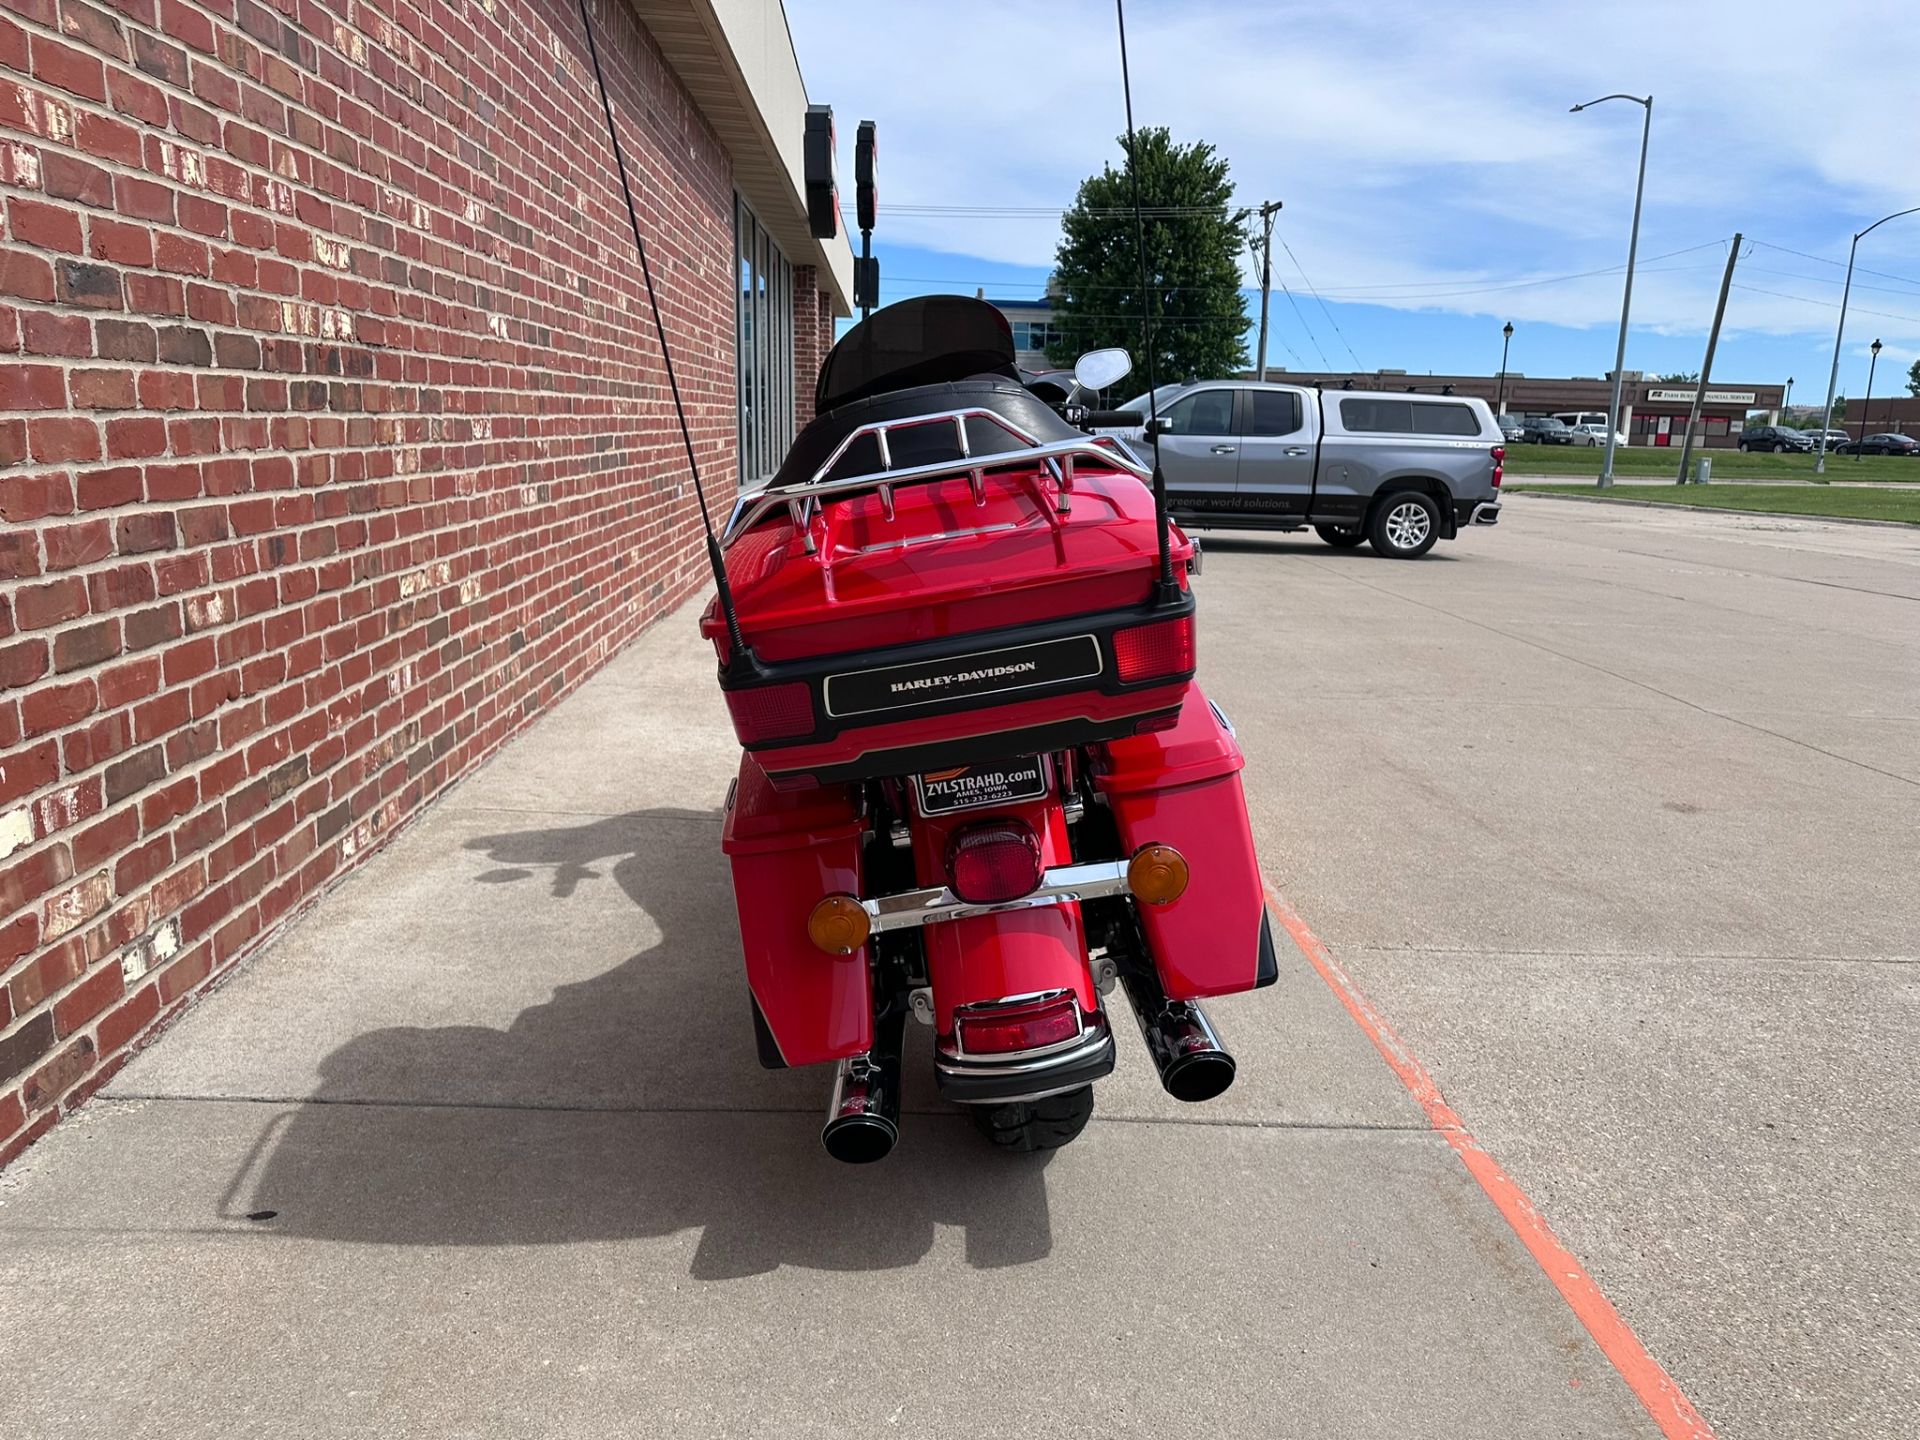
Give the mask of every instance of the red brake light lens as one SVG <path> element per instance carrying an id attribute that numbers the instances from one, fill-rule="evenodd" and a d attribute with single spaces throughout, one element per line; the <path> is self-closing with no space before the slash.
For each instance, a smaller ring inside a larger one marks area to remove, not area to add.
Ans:
<path id="1" fill-rule="evenodd" d="M 1030 1050 L 1074 1039 L 1081 1031 L 1077 1002 L 1071 992 L 1015 1004 L 965 1010 L 956 1013 L 956 1026 L 960 1047 L 968 1054 L 1002 1054 Z"/>
<path id="2" fill-rule="evenodd" d="M 1123 629 L 1113 635 L 1113 646 L 1118 677 L 1124 684 L 1191 672 L 1197 663 L 1193 617 L 1189 615 L 1176 619 Z"/>
<path id="3" fill-rule="evenodd" d="M 1494 463 L 1492 473 L 1492 486 L 1497 489 L 1502 484 L 1506 451 L 1503 446 L 1492 447 L 1491 455 Z"/>
<path id="4" fill-rule="evenodd" d="M 1018 821 L 992 821 L 956 831 L 949 840 L 945 859 L 949 883 L 955 894 L 968 903 L 989 904 L 1015 900 L 1032 892 L 1040 883 L 1043 871 L 1039 839 L 1027 825 Z"/>
<path id="5" fill-rule="evenodd" d="M 747 688 L 724 692 L 737 737 L 743 745 L 774 739 L 809 734 L 815 728 L 810 690 L 803 681 Z"/>

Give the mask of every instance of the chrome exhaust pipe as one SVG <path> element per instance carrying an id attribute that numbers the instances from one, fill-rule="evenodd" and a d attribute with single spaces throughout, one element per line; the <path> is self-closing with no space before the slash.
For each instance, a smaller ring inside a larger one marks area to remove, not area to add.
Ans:
<path id="1" fill-rule="evenodd" d="M 897 1142 L 900 1098 L 900 1051 L 904 1016 L 881 1016 L 877 1021 L 874 1049 L 839 1061 L 826 1122 L 820 1139 L 832 1158 L 851 1164 L 867 1164 L 886 1158 Z"/>
<path id="2" fill-rule="evenodd" d="M 1166 1091 L 1181 1102 L 1196 1103 L 1216 1098 L 1232 1085 L 1237 1064 L 1220 1040 L 1209 1018 L 1196 1002 L 1169 1000 L 1152 970 L 1127 970 L 1122 970 L 1122 981 L 1148 1051 Z"/>

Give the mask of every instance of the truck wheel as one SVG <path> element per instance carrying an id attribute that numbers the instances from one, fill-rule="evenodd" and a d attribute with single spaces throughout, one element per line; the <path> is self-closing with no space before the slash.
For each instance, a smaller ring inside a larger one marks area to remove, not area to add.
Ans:
<path id="1" fill-rule="evenodd" d="M 1392 558 L 1413 559 L 1421 557 L 1431 548 L 1438 536 L 1440 515 L 1436 502 L 1428 495 L 1415 491 L 1402 491 L 1391 494 L 1375 506 L 1369 527 L 1369 538 L 1376 553 Z"/>
<path id="2" fill-rule="evenodd" d="M 1036 1101 L 994 1106 L 970 1106 L 977 1129 L 996 1147 L 1007 1151 L 1027 1153 L 1061 1148 L 1079 1135 L 1093 1115 L 1093 1091 L 1091 1085 Z"/>
<path id="3" fill-rule="evenodd" d="M 1367 536 L 1359 529 L 1342 529 L 1329 525 L 1315 525 L 1314 530 L 1324 542 L 1338 549 L 1348 549 L 1357 547 L 1366 541 Z"/>

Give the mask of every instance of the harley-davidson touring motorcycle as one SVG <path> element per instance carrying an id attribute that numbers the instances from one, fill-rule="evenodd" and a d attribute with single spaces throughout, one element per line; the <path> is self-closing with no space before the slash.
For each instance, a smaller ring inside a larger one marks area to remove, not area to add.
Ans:
<path id="1" fill-rule="evenodd" d="M 886 306 L 849 331 L 827 356 L 817 382 L 817 411 L 768 485 L 738 500 L 720 540 L 725 574 L 702 620 L 743 755 L 723 819 L 760 1058 L 765 1066 L 836 1065 L 823 1143 L 841 1161 L 880 1160 L 898 1140 L 902 1051 L 910 1025 L 931 1043 L 939 1093 L 969 1109 L 990 1142 L 1017 1151 L 1065 1145 L 1091 1117 L 1093 1084 L 1116 1065 L 1111 1000 L 1124 996 L 1165 1089 L 1180 1101 L 1208 1101 L 1231 1084 L 1236 1066 L 1199 1002 L 1272 983 L 1279 973 L 1239 775 L 1244 760 L 1227 719 L 1196 685 L 1195 544 L 1168 521 L 1132 451 L 1079 427 L 1138 423 L 1137 416 L 1050 406 L 1021 386 L 1007 321 L 979 300 L 933 295 Z M 1091 389 L 1115 383 L 1129 366 L 1123 351 L 1085 356 L 1078 377 Z"/>

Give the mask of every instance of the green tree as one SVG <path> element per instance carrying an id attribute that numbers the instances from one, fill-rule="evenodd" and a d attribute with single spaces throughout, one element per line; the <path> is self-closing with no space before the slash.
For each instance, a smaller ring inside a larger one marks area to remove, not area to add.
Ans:
<path id="1" fill-rule="evenodd" d="M 1920 397 L 1920 359 L 1916 359 L 1909 368 L 1906 384 L 1910 396 Z"/>
<path id="2" fill-rule="evenodd" d="M 1248 210 L 1234 207 L 1228 162 L 1207 143 L 1176 144 L 1165 128 L 1136 131 L 1148 275 L 1146 302 L 1153 315 L 1155 374 L 1160 382 L 1228 376 L 1247 364 L 1248 305 L 1241 291 L 1240 257 L 1246 247 Z M 1131 157 L 1127 166 L 1117 172 L 1110 164 L 1081 184 L 1072 207 L 1065 213 L 1052 281 L 1056 338 L 1047 350 L 1051 362 L 1068 365 L 1084 351 L 1110 346 L 1124 347 L 1135 357 L 1134 379 L 1144 384 L 1148 369 L 1143 351 L 1141 261 L 1132 208 Z"/>
<path id="3" fill-rule="evenodd" d="M 1676 372 L 1659 376 L 1661 382 L 1667 384 L 1697 384 L 1700 377 L 1699 372 L 1686 373 Z"/>

